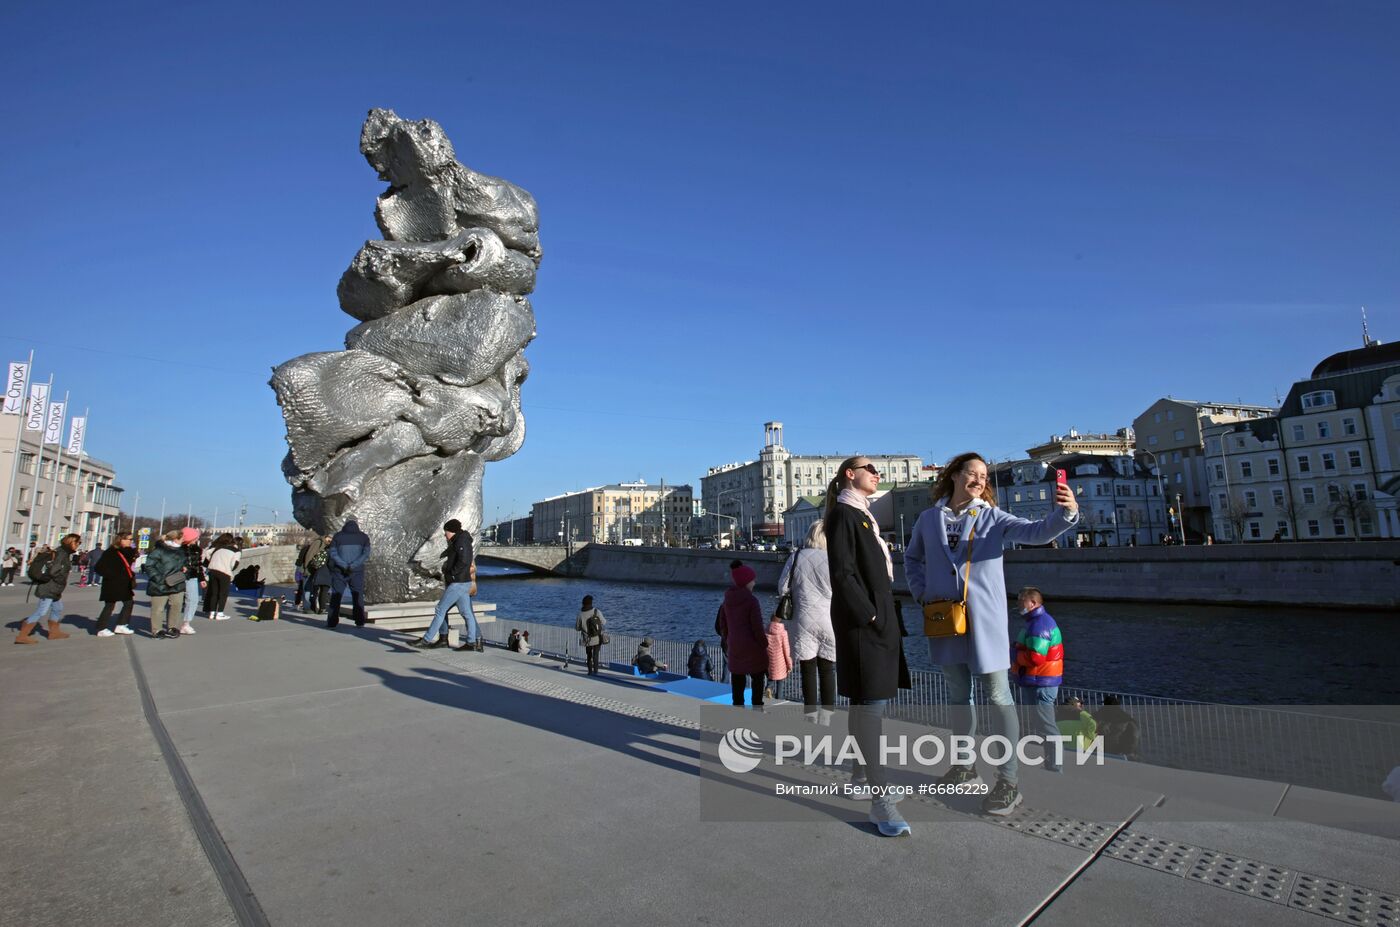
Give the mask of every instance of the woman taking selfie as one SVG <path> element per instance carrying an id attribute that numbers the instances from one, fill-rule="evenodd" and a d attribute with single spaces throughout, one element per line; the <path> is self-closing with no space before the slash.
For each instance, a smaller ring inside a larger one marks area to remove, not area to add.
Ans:
<path id="1" fill-rule="evenodd" d="M 870 819 L 884 837 L 911 833 L 909 826 L 896 809 L 897 798 L 884 793 L 887 782 L 879 747 L 885 709 L 899 689 L 912 686 L 902 647 L 903 627 L 892 591 L 893 566 L 867 499 L 879 488 L 879 470 L 866 458 L 858 455 L 843 462 L 827 490 L 824 524 L 831 589 L 831 620 L 835 637 L 837 692 L 850 700 L 849 728 L 866 762 L 856 766 L 851 780 L 855 786 L 868 785 L 872 800 Z"/>
<path id="2" fill-rule="evenodd" d="M 1045 545 L 1076 524 L 1079 510 L 1073 491 L 1063 482 L 1057 482 L 1052 510 L 1042 521 L 1027 520 L 998 509 L 985 460 L 977 453 L 963 453 L 951 459 L 932 488 L 933 506 L 919 515 L 904 560 L 910 595 L 922 605 L 964 603 L 966 617 L 965 632 L 927 639 L 931 661 L 941 666 L 949 690 L 949 704 L 954 707 L 953 734 L 975 735 L 976 727 L 972 704 L 972 676 L 981 678 L 1002 734 L 1016 744 L 1020 735 L 1008 678 L 1010 663 L 1009 615 L 1002 556 L 1004 544 Z M 1021 801 L 1018 787 L 1018 766 L 1015 753 L 997 771 L 998 780 L 983 802 L 983 811 L 995 815 L 1008 815 Z M 975 766 L 953 766 L 941 781 L 953 784 L 980 782 Z"/>

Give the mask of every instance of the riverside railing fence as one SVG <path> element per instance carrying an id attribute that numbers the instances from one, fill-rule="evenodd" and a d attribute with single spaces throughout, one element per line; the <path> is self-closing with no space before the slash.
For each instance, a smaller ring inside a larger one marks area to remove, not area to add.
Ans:
<path id="1" fill-rule="evenodd" d="M 1131 760 L 1173 768 L 1269 780 L 1384 799 L 1380 786 L 1391 769 L 1400 764 L 1400 706 L 1264 706 L 1212 703 L 1070 686 L 1060 687 L 1060 700 L 1076 695 L 1092 715 L 1104 706 L 1105 696 L 1114 695 L 1138 724 L 1139 744 Z M 911 671 L 912 688 L 900 690 L 888 712 L 891 718 L 949 730 L 953 721 L 946 680 L 940 671 Z M 499 620 L 481 625 L 484 640 L 503 646 L 512 628 L 529 631 L 532 653 L 581 665 L 586 657 L 579 633 L 571 627 L 529 621 Z M 673 673 L 685 675 L 693 642 L 652 639 L 651 653 Z M 609 632 L 610 642 L 601 649 L 600 661 L 630 663 L 643 637 Z M 979 734 L 996 733 L 994 712 L 979 681 L 974 678 L 973 700 Z M 775 698 L 802 703 L 799 675 L 795 666 L 792 675 L 772 685 Z M 727 662 L 717 642 L 706 641 L 715 681 L 729 682 Z M 1022 733 L 1035 732 L 1033 707 L 1015 706 Z"/>

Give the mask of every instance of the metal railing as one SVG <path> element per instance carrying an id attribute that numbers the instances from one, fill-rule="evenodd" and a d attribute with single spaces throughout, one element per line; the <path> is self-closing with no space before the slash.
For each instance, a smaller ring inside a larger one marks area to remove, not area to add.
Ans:
<path id="1" fill-rule="evenodd" d="M 1277 781 L 1373 797 L 1384 797 L 1379 788 L 1390 769 L 1400 763 L 1400 707 L 1382 706 L 1341 714 L 1341 710 L 1235 705 L 1063 686 L 1059 697 L 1079 697 L 1091 714 L 1104 705 L 1105 696 L 1117 695 L 1121 707 L 1138 722 L 1139 746 L 1132 759 L 1159 766 Z M 889 717 L 948 730 L 953 722 L 947 682 L 942 671 L 911 671 L 912 688 L 899 690 L 889 710 Z M 481 625 L 485 640 L 503 646 L 511 629 L 529 630 L 532 652 L 573 663 L 583 663 L 585 656 L 579 633 L 572 627 L 527 621 L 499 620 Z M 693 643 L 652 639 L 651 654 L 671 672 L 685 675 Z M 630 663 L 643 637 L 611 633 L 600 653 L 600 662 Z M 973 701 L 978 733 L 994 733 L 995 718 L 980 680 L 973 678 Z M 777 699 L 803 701 L 797 668 L 786 679 L 770 684 Z M 715 681 L 729 682 L 727 662 L 721 648 L 706 641 Z M 1034 731 L 1035 709 L 1025 704 L 1015 706 L 1022 733 Z M 839 697 L 838 708 L 848 701 Z"/>

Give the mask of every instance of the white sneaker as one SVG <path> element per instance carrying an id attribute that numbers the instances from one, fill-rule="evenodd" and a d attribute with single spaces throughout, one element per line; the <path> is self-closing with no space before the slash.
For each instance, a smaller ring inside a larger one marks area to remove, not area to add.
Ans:
<path id="1" fill-rule="evenodd" d="M 102 629 L 97 632 L 97 637 L 112 637 L 116 635 L 112 630 L 108 629 Z"/>
<path id="2" fill-rule="evenodd" d="M 214 616 L 214 620 L 228 620 L 230 616 L 222 612 L 217 612 Z"/>
<path id="3" fill-rule="evenodd" d="M 180 629 L 180 633 L 184 635 L 193 635 L 197 633 L 189 623 L 184 623 Z"/>
<path id="4" fill-rule="evenodd" d="M 118 625 L 115 629 L 115 633 L 121 635 L 131 635 L 135 633 L 128 625 L 122 624 L 124 625 Z"/>

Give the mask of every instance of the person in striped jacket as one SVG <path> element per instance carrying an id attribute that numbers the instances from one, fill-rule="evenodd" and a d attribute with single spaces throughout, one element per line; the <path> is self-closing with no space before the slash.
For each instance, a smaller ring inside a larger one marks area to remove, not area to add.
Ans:
<path id="1" fill-rule="evenodd" d="M 1021 589 L 1018 595 L 1018 602 L 1025 624 L 1013 647 L 1012 669 L 1022 695 L 1022 703 L 1035 706 L 1035 732 L 1046 738 L 1059 736 L 1060 732 L 1056 723 L 1055 708 L 1063 677 L 1064 653 L 1062 634 L 1053 617 L 1045 610 L 1042 594 L 1038 588 L 1029 586 Z M 1048 740 L 1044 755 L 1045 770 L 1058 773 L 1061 767 L 1056 761 L 1057 754 Z"/>

